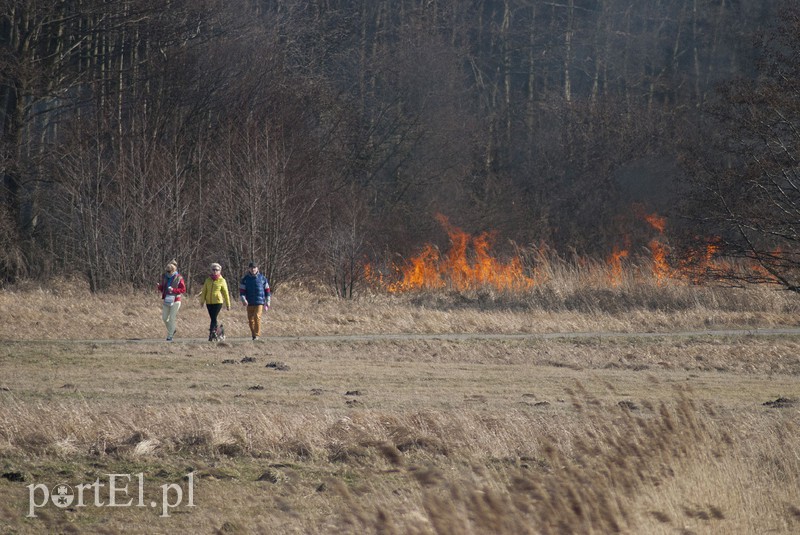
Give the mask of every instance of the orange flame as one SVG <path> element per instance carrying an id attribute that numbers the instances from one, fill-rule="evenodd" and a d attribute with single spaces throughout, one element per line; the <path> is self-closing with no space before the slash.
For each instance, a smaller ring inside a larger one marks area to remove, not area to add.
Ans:
<path id="1" fill-rule="evenodd" d="M 671 275 L 672 271 L 667 261 L 668 250 L 667 246 L 663 244 L 657 239 L 652 239 L 648 246 L 651 251 L 653 260 L 653 274 L 655 277 L 658 285 L 663 285 Z"/>
<path id="2" fill-rule="evenodd" d="M 765 267 L 756 259 L 754 259 L 751 269 L 755 275 L 763 280 L 771 282 L 777 282 L 778 278 L 775 274 Z M 783 254 L 782 247 L 778 247 L 766 255 L 765 255 L 768 261 L 780 261 Z"/>
<path id="3" fill-rule="evenodd" d="M 628 250 L 624 249 L 619 249 L 618 246 L 614 246 L 611 256 L 608 258 L 607 262 L 609 266 L 609 283 L 615 287 L 619 286 L 621 283 L 623 271 L 622 266 L 622 259 L 627 258 L 629 254 Z"/>
<path id="4" fill-rule="evenodd" d="M 653 274 L 658 285 L 663 285 L 668 278 L 672 276 L 672 271 L 667 260 L 669 249 L 660 239 L 656 238 L 650 241 L 648 245 L 652 255 L 653 267 Z M 643 213 L 642 217 L 648 223 L 663 237 L 666 226 L 666 219 L 654 213 L 650 214 Z"/>
<path id="5" fill-rule="evenodd" d="M 666 219 L 663 217 L 656 214 L 645 214 L 643 217 L 651 226 L 659 232 L 663 234 L 666 227 Z"/>
<path id="6" fill-rule="evenodd" d="M 404 266 L 395 267 L 399 277 L 398 281 L 385 287 L 393 293 L 425 289 L 437 289 L 447 287 L 460 291 L 489 286 L 499 290 L 525 290 L 535 285 L 535 280 L 527 276 L 519 258 L 514 258 L 506 263 L 499 261 L 490 254 L 493 243 L 493 233 L 485 232 L 473 238 L 467 233 L 452 225 L 445 216 L 439 214 L 435 217 L 445 229 L 452 244 L 446 255 L 442 259 L 437 248 L 430 244 L 426 244 L 420 253 L 408 260 Z M 373 275 L 370 280 L 382 280 Z"/>
<path id="7" fill-rule="evenodd" d="M 689 280 L 694 284 L 701 284 L 706 276 L 709 272 L 726 268 L 722 263 L 716 260 L 716 256 L 720 250 L 719 238 L 706 239 L 704 244 L 698 247 L 688 247 L 684 252 L 683 256 L 678 260 L 678 264 L 676 272 L 681 278 Z"/>
<path id="8" fill-rule="evenodd" d="M 400 270 L 402 277 L 398 282 L 391 284 L 387 287 L 388 291 L 392 293 L 396 293 L 416 289 L 435 289 L 445 287 L 445 282 L 440 275 L 438 267 L 440 257 L 437 249 L 430 244 L 426 244 L 422 251 L 416 256 L 411 259 L 405 269 Z"/>

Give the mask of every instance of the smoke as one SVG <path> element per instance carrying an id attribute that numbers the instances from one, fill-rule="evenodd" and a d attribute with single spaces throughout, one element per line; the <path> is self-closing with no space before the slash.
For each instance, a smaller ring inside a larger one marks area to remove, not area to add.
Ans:
<path id="1" fill-rule="evenodd" d="M 669 214 L 676 203 L 677 199 L 678 184 L 682 175 L 682 171 L 675 158 L 667 156 L 655 156 L 631 161 L 616 171 L 611 177 L 619 192 L 621 204 L 628 207 L 632 205 L 643 205 L 650 211 Z"/>

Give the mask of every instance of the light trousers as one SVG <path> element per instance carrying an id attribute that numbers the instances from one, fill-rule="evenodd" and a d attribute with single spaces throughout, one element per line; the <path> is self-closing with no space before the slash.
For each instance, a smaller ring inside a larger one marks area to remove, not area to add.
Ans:
<path id="1" fill-rule="evenodd" d="M 175 301 L 171 306 L 166 304 L 162 304 L 162 319 L 166 327 L 168 336 L 170 338 L 174 336 L 176 330 L 177 316 L 181 303 L 181 301 Z"/>

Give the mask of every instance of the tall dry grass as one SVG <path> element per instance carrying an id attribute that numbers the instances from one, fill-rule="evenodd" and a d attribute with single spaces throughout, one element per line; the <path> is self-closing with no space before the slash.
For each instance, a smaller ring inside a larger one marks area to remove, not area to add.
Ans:
<path id="1" fill-rule="evenodd" d="M 800 470 L 799 457 L 779 451 L 783 443 L 800 444 L 799 427 L 784 420 L 756 425 L 761 438 L 755 448 L 752 437 L 741 433 L 754 422 L 733 420 L 720 424 L 686 397 L 679 396 L 673 405 L 660 404 L 637 414 L 623 407 L 613 409 L 594 407 L 595 399 L 575 401 L 584 413 L 579 426 L 555 430 L 540 430 L 535 441 L 494 463 L 474 463 L 454 469 L 414 465 L 403 469 L 418 485 L 417 510 L 410 514 L 388 497 L 368 499 L 339 484 L 347 505 L 341 521 L 350 532 L 547 534 L 552 533 L 752 533 L 763 531 L 790 533 L 800 526 L 800 492 L 795 484 Z M 497 442 L 496 434 L 476 435 L 486 441 Z"/>
<path id="2" fill-rule="evenodd" d="M 142 411 L 113 410 L 81 402 L 34 407 L 11 402 L 0 407 L 0 452 L 4 458 L 47 458 L 54 462 L 87 457 L 127 463 L 155 463 L 189 458 L 199 478 L 263 479 L 287 489 L 286 507 L 304 510 L 302 516 L 282 520 L 281 529 L 318 533 L 522 534 L 577 533 L 791 533 L 800 526 L 800 461 L 795 448 L 800 442 L 797 411 L 748 414 L 720 414 L 713 405 L 699 406 L 687 392 L 677 392 L 672 402 L 615 404 L 597 399 L 578 383 L 569 393 L 569 416 L 510 409 L 499 414 L 473 409 L 395 412 L 363 410 L 344 415 L 337 411 L 285 412 L 254 406 L 243 408 L 223 407 L 161 406 Z M 234 462 L 245 459 L 265 459 L 271 468 L 247 476 Z M 257 524 L 246 516 L 234 513 L 236 532 L 251 532 Z M 305 510 L 302 501 L 310 499 L 314 507 Z M 258 492 L 248 486 L 241 493 Z"/>

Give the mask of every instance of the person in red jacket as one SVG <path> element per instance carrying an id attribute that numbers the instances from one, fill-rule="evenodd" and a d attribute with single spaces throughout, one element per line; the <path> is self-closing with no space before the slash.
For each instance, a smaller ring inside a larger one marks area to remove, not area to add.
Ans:
<path id="1" fill-rule="evenodd" d="M 158 289 L 161 293 L 162 301 L 162 318 L 167 330 L 167 336 L 166 341 L 171 342 L 176 332 L 176 322 L 177 316 L 181 303 L 181 294 L 186 293 L 186 287 L 184 279 L 177 270 L 177 264 L 176 260 L 172 260 L 167 264 L 165 272 L 162 275 L 161 281 L 158 285 Z"/>

